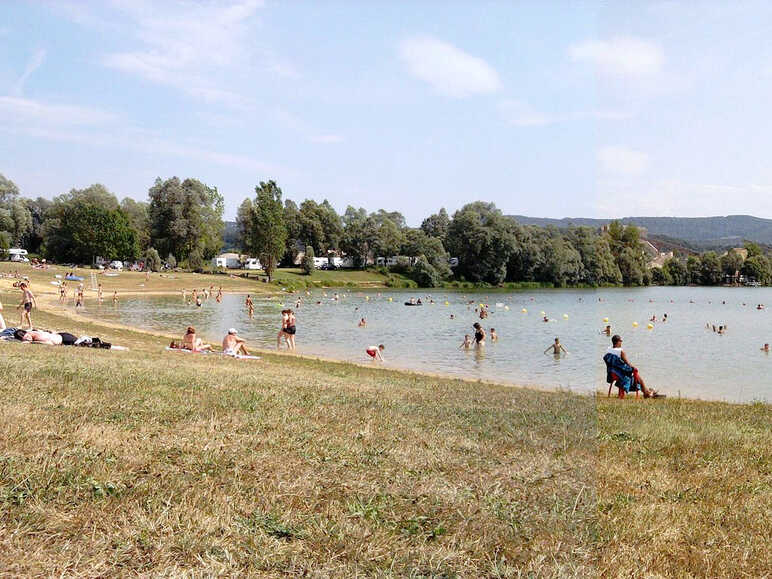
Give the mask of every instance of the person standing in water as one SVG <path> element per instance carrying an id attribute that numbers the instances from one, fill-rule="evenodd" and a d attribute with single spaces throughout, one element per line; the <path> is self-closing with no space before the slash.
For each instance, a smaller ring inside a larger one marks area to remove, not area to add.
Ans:
<path id="1" fill-rule="evenodd" d="M 475 347 L 480 348 L 485 346 L 485 341 L 486 335 L 484 330 L 479 323 L 480 322 L 476 322 L 472 325 L 475 331 L 474 335 Z"/>
<path id="2" fill-rule="evenodd" d="M 463 349 L 468 350 L 472 347 L 473 343 L 471 338 L 469 334 L 465 335 L 464 340 L 459 347 L 459 349 Z"/>
<path id="3" fill-rule="evenodd" d="M 254 310 L 254 306 L 250 294 L 248 294 L 245 300 L 245 304 L 248 310 L 248 315 L 251 320 L 253 318 Z"/>
<path id="4" fill-rule="evenodd" d="M 563 346 L 560 342 L 559 337 L 556 337 L 553 344 L 548 347 L 544 352 L 545 354 L 551 350 L 553 351 L 553 355 L 557 358 L 561 357 L 562 353 L 568 354 L 568 352 Z"/>

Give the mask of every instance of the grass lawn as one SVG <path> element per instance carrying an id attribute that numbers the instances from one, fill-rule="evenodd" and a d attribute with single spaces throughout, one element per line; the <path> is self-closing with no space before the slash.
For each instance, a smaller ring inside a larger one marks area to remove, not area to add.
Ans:
<path id="1" fill-rule="evenodd" d="M 36 325 L 96 335 L 131 348 L 128 352 L 0 343 L 0 369 L 6 377 L 0 388 L 4 403 L 0 408 L 0 570 L 9 575 L 223 574 L 348 576 L 735 576 L 764 577 L 772 566 L 769 538 L 772 534 L 772 411 L 764 403 L 744 406 L 679 400 L 636 401 L 585 397 L 445 379 L 267 353 L 257 362 L 163 351 L 165 338 L 35 311 Z"/>

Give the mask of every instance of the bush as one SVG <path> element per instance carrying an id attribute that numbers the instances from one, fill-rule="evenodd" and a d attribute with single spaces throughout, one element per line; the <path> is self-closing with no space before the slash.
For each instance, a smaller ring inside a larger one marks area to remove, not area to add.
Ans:
<path id="1" fill-rule="evenodd" d="M 158 252 L 155 248 L 151 247 L 147 250 L 145 257 L 145 268 L 154 272 L 160 271 L 161 267 L 161 260 L 160 256 Z"/>
<path id="2" fill-rule="evenodd" d="M 315 255 L 314 250 L 312 246 L 308 245 L 305 252 L 301 265 L 302 269 L 306 275 L 311 275 L 315 267 L 314 262 Z"/>
<path id="3" fill-rule="evenodd" d="M 439 286 L 442 280 L 436 269 L 424 259 L 419 259 L 413 267 L 410 276 L 420 287 L 435 287 Z"/>
<path id="4" fill-rule="evenodd" d="M 190 270 L 197 271 L 201 271 L 204 266 L 204 262 L 203 257 L 201 252 L 198 248 L 194 248 L 190 253 L 188 257 L 188 266 Z"/>

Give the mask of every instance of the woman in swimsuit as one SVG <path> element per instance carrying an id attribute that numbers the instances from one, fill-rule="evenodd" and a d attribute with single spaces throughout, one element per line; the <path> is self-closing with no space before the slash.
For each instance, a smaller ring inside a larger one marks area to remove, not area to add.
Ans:
<path id="1" fill-rule="evenodd" d="M 281 327 L 277 335 L 277 350 L 281 348 L 281 340 L 283 336 L 289 349 L 289 343 L 285 334 L 285 329 L 286 329 L 289 317 L 289 310 L 285 309 L 281 311 L 282 316 L 282 320 Z"/>
<path id="2" fill-rule="evenodd" d="M 475 346 L 478 348 L 485 346 L 485 336 L 486 338 L 485 332 L 481 325 L 477 321 L 473 325 L 475 332 L 474 336 Z"/>
<path id="3" fill-rule="evenodd" d="M 195 352 L 202 352 L 207 350 L 211 350 L 212 346 L 209 344 L 204 344 L 202 340 L 196 336 L 196 331 L 191 325 L 186 329 L 186 333 L 183 338 L 181 348 Z"/>

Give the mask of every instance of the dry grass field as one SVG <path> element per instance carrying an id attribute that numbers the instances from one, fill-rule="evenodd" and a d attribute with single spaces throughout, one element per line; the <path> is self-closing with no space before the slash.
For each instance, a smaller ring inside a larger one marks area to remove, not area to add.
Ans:
<path id="1" fill-rule="evenodd" d="M 35 311 L 36 325 L 96 335 L 131 348 L 126 352 L 0 342 L 1 395 L 0 416 L 0 574 L 9 576 L 230 575 L 342 577 L 356 576 L 443 577 L 598 576 L 769 577 L 772 525 L 772 413 L 768 404 L 736 405 L 677 400 L 619 401 L 453 380 L 268 353 L 257 361 L 165 352 L 166 338 Z M 2 280 L 1 295 L 8 319 L 19 292 L 9 293 L 10 280 Z"/>

